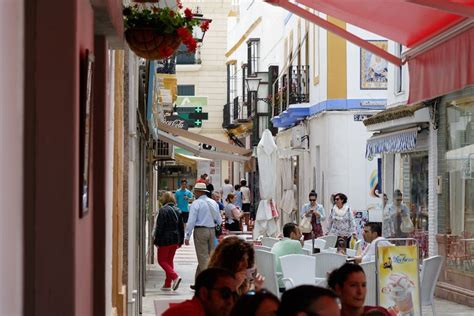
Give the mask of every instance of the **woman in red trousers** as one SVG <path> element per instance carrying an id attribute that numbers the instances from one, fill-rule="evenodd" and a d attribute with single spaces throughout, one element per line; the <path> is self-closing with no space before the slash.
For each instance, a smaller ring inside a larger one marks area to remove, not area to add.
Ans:
<path id="1" fill-rule="evenodd" d="M 177 249 L 183 244 L 184 238 L 184 225 L 180 210 L 175 206 L 176 202 L 173 194 L 169 191 L 162 194 L 162 202 L 163 206 L 159 211 L 156 222 L 154 233 L 154 243 L 158 250 L 157 249 L 158 264 L 162 267 L 166 274 L 165 284 L 160 290 L 167 291 L 176 290 L 181 282 L 181 278 L 179 276 L 174 270 L 174 257 Z"/>

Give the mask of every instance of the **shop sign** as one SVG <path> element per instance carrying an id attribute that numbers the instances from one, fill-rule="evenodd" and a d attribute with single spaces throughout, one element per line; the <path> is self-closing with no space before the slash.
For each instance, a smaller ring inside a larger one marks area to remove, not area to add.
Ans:
<path id="1" fill-rule="evenodd" d="M 187 130 L 188 128 L 188 123 L 183 119 L 176 115 L 172 115 L 170 116 L 166 116 L 165 119 L 165 123 L 173 127 L 180 128 L 178 129 L 183 129 Z"/>
<path id="2" fill-rule="evenodd" d="M 356 121 L 364 121 L 366 119 L 371 117 L 372 116 L 374 115 L 370 114 L 356 114 L 353 116 L 353 120 Z"/>
<path id="3" fill-rule="evenodd" d="M 382 246 L 377 248 L 377 288 L 378 298 L 377 296 L 378 305 L 387 308 L 391 315 L 398 316 L 404 315 L 421 316 L 420 285 L 419 280 L 418 245 L 402 246 L 397 246 Z"/>

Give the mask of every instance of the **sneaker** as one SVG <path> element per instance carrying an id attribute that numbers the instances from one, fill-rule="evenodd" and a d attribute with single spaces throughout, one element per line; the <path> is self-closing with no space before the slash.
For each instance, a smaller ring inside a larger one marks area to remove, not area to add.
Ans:
<path id="1" fill-rule="evenodd" d="M 178 289 L 178 288 L 182 280 L 179 276 L 174 280 L 173 279 L 172 284 L 171 286 L 174 292 L 175 291 Z"/>
<path id="2" fill-rule="evenodd" d="M 195 289 L 195 285 L 190 285 L 190 289 L 194 291 Z"/>
<path id="3" fill-rule="evenodd" d="M 170 287 L 166 287 L 164 286 L 160 288 L 162 291 L 171 291 L 172 289 L 171 285 Z"/>

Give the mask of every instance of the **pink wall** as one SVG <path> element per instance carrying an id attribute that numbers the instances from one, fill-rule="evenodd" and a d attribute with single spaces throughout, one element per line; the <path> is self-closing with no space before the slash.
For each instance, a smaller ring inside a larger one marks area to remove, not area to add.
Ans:
<path id="1" fill-rule="evenodd" d="M 23 22 L 24 2 L 16 0 L 0 1 L 0 139 L 0 257 L 0 315 L 23 315 L 23 270 L 24 258 L 22 249 L 23 245 L 23 148 L 24 101 L 23 97 L 24 75 L 23 53 L 24 49 L 24 27 Z"/>
<path id="2" fill-rule="evenodd" d="M 48 1 L 36 2 L 36 36 L 34 53 L 36 71 L 31 73 L 36 84 L 36 94 L 35 103 L 36 117 L 34 129 L 36 152 L 36 156 L 28 158 L 35 166 L 35 174 L 36 180 L 34 212 L 34 235 L 35 243 L 30 250 L 34 251 L 33 280 L 29 285 L 35 288 L 34 309 L 36 315 L 92 315 L 94 308 L 94 278 L 104 273 L 104 268 L 99 259 L 94 257 L 94 212 L 104 212 L 104 208 L 95 208 L 92 200 L 90 212 L 83 218 L 79 218 L 79 123 L 80 91 L 80 60 L 87 48 L 94 53 L 94 13 L 89 1 L 74 0 L 70 1 Z M 94 95 L 106 95 L 106 89 L 94 89 Z M 96 63 L 95 68 L 103 71 L 107 67 Z M 106 129 L 102 126 L 93 126 L 94 130 Z M 99 74 L 93 74 L 97 78 L 104 78 Z M 91 185 L 91 192 L 95 187 Z"/>

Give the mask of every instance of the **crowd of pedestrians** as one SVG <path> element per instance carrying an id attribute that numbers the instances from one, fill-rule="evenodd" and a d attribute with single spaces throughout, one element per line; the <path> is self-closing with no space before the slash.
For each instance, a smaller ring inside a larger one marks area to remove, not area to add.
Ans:
<path id="1" fill-rule="evenodd" d="M 174 269 L 173 259 L 177 249 L 183 244 L 189 245 L 192 236 L 198 260 L 194 283 L 190 288 L 195 291 L 193 298 L 171 308 L 162 315 L 356 315 L 390 315 L 383 307 L 364 306 L 365 297 L 367 292 L 365 273 L 357 263 L 375 260 L 375 243 L 385 245 L 390 243 L 383 236 L 386 232 L 390 237 L 405 233 L 407 210 L 401 202 L 401 192 L 395 192 L 395 202 L 384 219 L 384 230 L 380 223 L 365 223 L 363 237 L 368 246 L 350 262 L 331 272 L 327 280 L 328 288 L 306 285 L 286 290 L 282 281 L 278 280 L 282 300 L 265 290 L 265 280 L 256 270 L 254 248 L 252 244 L 236 236 L 227 236 L 217 243 L 216 228 L 222 225 L 222 214 L 229 230 L 241 231 L 240 222 L 245 212 L 250 212 L 250 191 L 244 179 L 234 186 L 226 179 L 221 191 L 215 191 L 207 175 L 201 175 L 190 192 L 186 179 L 181 180 L 181 186 L 175 193 L 165 192 L 162 196 L 162 206 L 159 210 L 154 232 L 154 242 L 158 249 L 158 263 L 165 272 L 166 276 L 162 291 L 177 290 L 182 279 Z M 300 213 L 300 219 L 310 223 L 309 232 L 302 234 L 301 226 L 294 223 L 286 223 L 283 228 L 283 238 L 272 246 L 271 251 L 277 259 L 276 265 L 277 275 L 281 274 L 280 257 L 291 254 L 303 254 L 304 240 L 324 235 L 322 223 L 327 218 L 327 233 L 338 237 L 336 245 L 329 246 L 346 248 L 350 246 L 350 240 L 355 238 L 355 220 L 346 195 L 338 192 L 332 196 L 333 205 L 327 214 L 322 204 L 317 203 L 318 194 L 312 190 Z"/>

